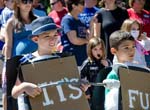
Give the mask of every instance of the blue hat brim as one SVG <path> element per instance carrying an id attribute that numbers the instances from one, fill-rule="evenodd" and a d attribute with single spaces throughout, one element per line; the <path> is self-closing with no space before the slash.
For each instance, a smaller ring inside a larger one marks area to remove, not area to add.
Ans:
<path id="1" fill-rule="evenodd" d="M 61 31 L 61 28 L 58 27 L 54 24 L 49 24 L 45 25 L 36 29 L 33 33 L 32 31 L 32 34 L 27 37 L 30 39 L 31 39 L 35 36 L 39 35 L 45 32 L 57 29 L 59 31 Z"/>

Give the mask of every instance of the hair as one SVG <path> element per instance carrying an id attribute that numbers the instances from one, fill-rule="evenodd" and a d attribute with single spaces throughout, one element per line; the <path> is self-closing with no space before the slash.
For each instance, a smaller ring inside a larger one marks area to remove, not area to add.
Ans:
<path id="1" fill-rule="evenodd" d="M 131 30 L 132 25 L 134 24 L 138 24 L 140 33 L 139 36 L 140 37 L 141 32 L 142 34 L 142 29 L 140 28 L 142 28 L 140 23 L 136 20 L 130 19 L 126 19 L 123 23 L 121 27 L 121 30 L 124 31 L 130 32 Z"/>
<path id="2" fill-rule="evenodd" d="M 118 49 L 119 45 L 123 43 L 121 42 L 127 41 L 125 40 L 135 41 L 131 34 L 130 33 L 125 31 L 119 30 L 120 31 L 116 31 L 111 34 L 109 40 L 110 44 L 110 48 L 113 48 Z"/>
<path id="3" fill-rule="evenodd" d="M 73 9 L 72 4 L 73 6 L 73 4 L 77 6 L 77 5 L 82 4 L 80 5 L 84 5 L 84 0 L 68 0 L 66 1 L 66 5 L 67 7 L 69 12 L 71 12 Z"/>
<path id="4" fill-rule="evenodd" d="M 20 0 L 14 0 L 14 7 L 13 5 L 14 12 L 15 26 L 16 31 L 17 30 L 22 28 L 24 26 L 24 22 L 21 15 L 20 9 L 17 5 L 22 1 Z M 37 18 L 38 17 L 34 16 L 33 11 L 32 13 L 32 9 L 29 13 L 29 18 L 31 21 L 31 22 Z"/>
<path id="5" fill-rule="evenodd" d="M 105 0 L 100 0 L 102 1 L 98 1 L 100 2 L 98 3 L 99 7 L 105 7 Z M 115 3 L 116 5 L 116 0 Z"/>
<path id="6" fill-rule="evenodd" d="M 87 51 L 88 59 L 91 61 L 93 61 L 94 57 L 92 53 L 92 49 L 98 45 L 101 44 L 103 53 L 104 54 L 100 57 L 103 57 L 100 59 L 105 59 L 106 57 L 106 51 L 104 41 L 102 39 L 95 37 L 94 37 L 90 39 L 88 44 L 87 47 Z"/>
<path id="7" fill-rule="evenodd" d="M 133 2 L 134 4 L 135 0 L 129 0 L 128 3 L 129 1 L 129 6 L 132 7 L 133 7 Z"/>

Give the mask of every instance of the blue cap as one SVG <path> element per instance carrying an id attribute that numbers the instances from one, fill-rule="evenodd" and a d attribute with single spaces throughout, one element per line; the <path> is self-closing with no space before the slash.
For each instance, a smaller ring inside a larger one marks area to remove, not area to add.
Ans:
<path id="1" fill-rule="evenodd" d="M 31 23 L 32 29 L 32 34 L 28 37 L 31 38 L 35 36 L 43 33 L 51 30 L 60 29 L 58 26 L 57 28 L 57 26 L 54 22 L 52 18 L 48 16 L 43 16 L 45 17 L 39 17 L 36 19 Z"/>

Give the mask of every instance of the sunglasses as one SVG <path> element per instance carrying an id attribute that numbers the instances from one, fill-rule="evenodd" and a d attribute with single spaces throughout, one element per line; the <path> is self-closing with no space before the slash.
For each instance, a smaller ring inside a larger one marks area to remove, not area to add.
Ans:
<path id="1" fill-rule="evenodd" d="M 50 5 L 54 5 L 60 1 L 61 0 L 58 0 L 52 3 L 50 3 Z"/>
<path id="2" fill-rule="evenodd" d="M 33 2 L 33 0 L 21 0 L 21 3 L 26 4 L 32 4 Z"/>

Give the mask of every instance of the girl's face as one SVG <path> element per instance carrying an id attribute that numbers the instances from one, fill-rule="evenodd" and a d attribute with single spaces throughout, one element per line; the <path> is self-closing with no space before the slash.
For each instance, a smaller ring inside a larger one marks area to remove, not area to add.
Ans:
<path id="1" fill-rule="evenodd" d="M 21 11 L 26 12 L 30 12 L 32 10 L 32 6 L 33 0 L 20 0 L 19 6 Z"/>
<path id="2" fill-rule="evenodd" d="M 143 9 L 145 4 L 145 0 L 135 0 L 134 4 L 133 2 L 133 7 L 139 9 Z"/>
<path id="3" fill-rule="evenodd" d="M 140 33 L 140 29 L 139 24 L 135 23 L 131 25 L 131 34 L 134 38 L 136 41 L 138 38 Z"/>
<path id="4" fill-rule="evenodd" d="M 99 59 L 101 59 L 103 54 L 103 52 L 102 45 L 100 44 L 96 46 L 92 49 L 92 54 L 94 58 Z"/>

